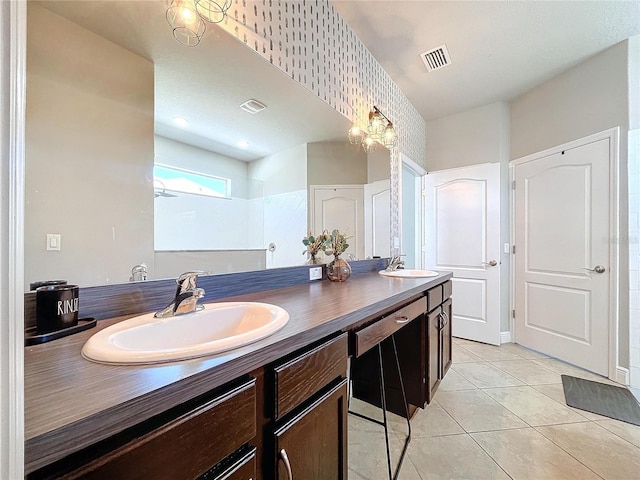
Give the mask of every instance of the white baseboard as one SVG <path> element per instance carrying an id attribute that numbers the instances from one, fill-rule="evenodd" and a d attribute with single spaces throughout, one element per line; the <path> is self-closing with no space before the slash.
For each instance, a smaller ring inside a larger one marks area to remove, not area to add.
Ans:
<path id="1" fill-rule="evenodd" d="M 623 385 L 628 386 L 630 381 L 630 374 L 629 369 L 623 367 L 617 366 L 616 371 L 616 378 L 613 379 L 614 381 Z"/>
<path id="2" fill-rule="evenodd" d="M 512 343 L 512 336 L 510 331 L 500 332 L 500 342 L 501 344 L 508 343 Z"/>

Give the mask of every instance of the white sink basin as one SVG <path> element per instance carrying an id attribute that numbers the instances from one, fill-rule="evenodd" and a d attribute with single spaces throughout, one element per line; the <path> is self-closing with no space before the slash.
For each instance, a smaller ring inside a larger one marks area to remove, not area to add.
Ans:
<path id="1" fill-rule="evenodd" d="M 280 307 L 268 304 L 248 302 L 229 302 L 206 304 L 204 309 L 194 313 L 165 318 L 155 318 L 153 312 L 123 321 L 106 328 L 92 336 L 83 346 L 82 355 L 87 359 L 102 363 L 117 364 L 146 364 L 181 360 L 224 352 L 257 341 L 274 333 L 286 325 L 289 319 L 289 313 Z"/>
<path id="2" fill-rule="evenodd" d="M 430 277 L 434 277 L 438 275 L 438 272 L 429 270 L 411 269 L 397 269 L 399 270 L 389 271 L 383 270 L 379 272 L 380 274 L 388 277 L 403 278 L 413 278 Z"/>

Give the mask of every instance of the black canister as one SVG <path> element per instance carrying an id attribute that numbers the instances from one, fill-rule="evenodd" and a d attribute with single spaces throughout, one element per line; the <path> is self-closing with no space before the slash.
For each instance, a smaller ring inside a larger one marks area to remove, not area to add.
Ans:
<path id="1" fill-rule="evenodd" d="M 38 334 L 49 333 L 77 325 L 78 321 L 79 299 L 79 287 L 76 285 L 51 285 L 40 287 L 36 289 L 36 322 Z"/>
<path id="2" fill-rule="evenodd" d="M 60 285 L 68 284 L 66 280 L 44 280 L 46 281 L 41 281 L 31 282 L 30 285 L 30 291 L 34 291 L 43 286 Z"/>

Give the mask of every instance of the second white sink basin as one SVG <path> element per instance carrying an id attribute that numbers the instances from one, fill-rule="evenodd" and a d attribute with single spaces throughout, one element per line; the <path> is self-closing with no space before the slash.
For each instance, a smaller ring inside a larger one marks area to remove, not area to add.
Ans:
<path id="1" fill-rule="evenodd" d="M 280 307 L 270 304 L 250 302 L 228 302 L 205 304 L 203 310 L 193 313 L 165 318 L 155 318 L 153 312 L 123 321 L 106 328 L 92 336 L 83 346 L 82 355 L 87 359 L 102 363 L 117 364 L 146 364 L 181 360 L 214 354 L 229 350 L 257 341 L 274 333 L 286 325 L 289 319 L 289 313 Z"/>
<path id="2" fill-rule="evenodd" d="M 438 275 L 438 272 L 429 270 L 411 269 L 400 269 L 396 270 L 390 271 L 383 270 L 379 272 L 380 274 L 388 277 L 405 278 L 434 277 Z"/>

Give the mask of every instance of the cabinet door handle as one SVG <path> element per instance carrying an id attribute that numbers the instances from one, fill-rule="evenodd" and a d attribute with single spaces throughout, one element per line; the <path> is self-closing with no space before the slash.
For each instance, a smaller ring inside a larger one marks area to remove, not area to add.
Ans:
<path id="1" fill-rule="evenodd" d="M 449 318 L 447 313 L 443 311 L 442 313 L 444 321 L 442 328 L 444 328 L 449 322 Z"/>
<path id="2" fill-rule="evenodd" d="M 438 313 L 437 319 L 438 318 L 437 326 L 438 330 L 441 330 L 443 328 L 443 324 L 444 318 L 443 320 L 443 315 L 442 313 Z"/>
<path id="3" fill-rule="evenodd" d="M 280 450 L 279 455 L 285 466 L 287 474 L 287 479 L 289 480 L 293 480 L 293 476 L 290 462 L 288 458 L 288 456 L 285 449 L 284 448 Z"/>
<path id="4" fill-rule="evenodd" d="M 404 324 L 409 322 L 409 318 L 406 316 L 401 316 L 396 318 L 396 323 L 399 324 Z"/>

